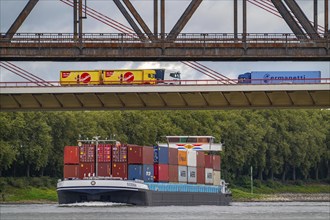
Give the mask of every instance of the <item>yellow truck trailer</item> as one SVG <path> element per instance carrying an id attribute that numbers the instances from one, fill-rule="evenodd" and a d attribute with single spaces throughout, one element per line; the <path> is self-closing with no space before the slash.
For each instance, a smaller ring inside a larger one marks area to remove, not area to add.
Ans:
<path id="1" fill-rule="evenodd" d="M 156 76 L 156 71 L 151 69 L 142 69 L 140 70 L 103 70 L 102 78 L 103 80 L 103 84 L 156 84 L 156 79 L 155 74 Z"/>
<path id="2" fill-rule="evenodd" d="M 97 85 L 102 84 L 102 71 L 100 70 L 75 70 L 73 71 L 61 71 L 60 74 L 60 84 L 63 85 L 85 85 L 92 84 Z"/>

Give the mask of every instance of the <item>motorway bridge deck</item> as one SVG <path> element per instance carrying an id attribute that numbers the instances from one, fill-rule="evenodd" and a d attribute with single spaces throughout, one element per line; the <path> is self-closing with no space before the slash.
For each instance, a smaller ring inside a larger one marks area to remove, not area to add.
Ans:
<path id="1" fill-rule="evenodd" d="M 30 86 L 20 87 L 1 84 L 0 91 L 0 107 L 1 111 L 42 110 L 118 110 L 123 109 L 128 110 L 132 109 L 149 110 L 184 109 L 243 109 L 260 108 L 264 109 L 273 108 L 330 108 L 330 82 L 328 79 L 325 83 L 315 84 L 288 84 L 266 85 L 226 85 L 210 84 L 178 85 L 133 85 L 89 86 L 70 86 L 66 87 L 56 86 Z"/>

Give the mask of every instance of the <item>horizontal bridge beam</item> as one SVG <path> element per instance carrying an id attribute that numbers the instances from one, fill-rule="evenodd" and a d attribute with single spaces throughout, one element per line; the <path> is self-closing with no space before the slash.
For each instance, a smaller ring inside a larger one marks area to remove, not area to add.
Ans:
<path id="1" fill-rule="evenodd" d="M 69 44 L 59 45 L 26 44 L 4 47 L 0 47 L 0 60 L 5 61 L 93 61 L 97 60 L 102 61 L 189 61 L 269 61 L 285 61 L 289 60 L 296 61 L 326 61 L 330 60 L 329 49 L 325 47 L 317 47 L 311 46 L 302 48 L 298 45 L 290 47 L 284 45 L 280 45 L 273 47 L 266 45 L 239 45 L 235 44 L 229 45 L 219 45 L 215 44 L 207 47 L 203 45 L 190 44 L 184 45 L 185 44 L 177 45 L 173 44 L 165 45 L 150 45 L 147 47 L 136 45 L 113 45 L 113 47 L 106 47 L 109 45 L 104 45 L 104 47 L 96 47 L 92 45 L 85 44 L 81 47 L 78 45 L 67 45 Z"/>
<path id="2" fill-rule="evenodd" d="M 137 109 L 150 110 L 163 109 L 244 109 L 251 108 L 255 109 L 280 108 L 330 108 L 330 97 L 329 83 L 322 84 L 293 84 L 285 85 L 281 84 L 273 85 L 189 85 L 180 86 L 178 85 L 168 86 L 145 85 L 133 86 L 95 86 L 77 87 L 73 86 L 67 87 L 27 87 L 23 88 L 15 87 L 10 88 L 2 87 L 0 91 L 0 108 L 2 111 L 43 110 L 116 110 L 120 109 L 124 110 Z"/>
<path id="3" fill-rule="evenodd" d="M 81 42 L 77 42 L 71 34 L 16 34 L 12 39 L 0 38 L 0 60 L 9 61 L 41 60 L 58 61 L 88 61 L 101 60 L 114 61 L 118 60 L 129 61 L 156 60 L 171 61 L 206 60 L 223 61 L 227 60 L 236 61 L 282 60 L 309 61 L 325 61 L 330 60 L 330 36 L 327 38 L 301 40 L 292 34 L 249 34 L 246 36 L 241 35 L 237 38 L 234 34 L 180 34 L 174 42 L 170 42 L 161 39 L 155 42 L 141 42 L 140 37 L 134 34 L 84 34 Z"/>

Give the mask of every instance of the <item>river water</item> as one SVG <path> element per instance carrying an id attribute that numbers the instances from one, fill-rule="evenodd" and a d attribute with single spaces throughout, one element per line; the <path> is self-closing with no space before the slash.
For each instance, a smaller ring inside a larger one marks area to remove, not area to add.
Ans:
<path id="1" fill-rule="evenodd" d="M 172 219 L 189 220 L 200 219 L 204 220 L 233 219 L 258 219 L 263 220 L 278 219 L 282 220 L 287 219 L 307 220 L 330 219 L 330 202 L 254 202 L 234 203 L 230 206 L 192 206 L 188 207 L 184 206 L 148 207 L 139 207 L 122 205 L 107 203 L 91 203 L 79 205 L 74 205 L 60 206 L 56 204 L 0 204 L 0 220 L 55 220 L 59 219 L 63 220 L 67 219 L 88 220 L 124 220 L 128 219 L 135 220 L 155 220 Z"/>

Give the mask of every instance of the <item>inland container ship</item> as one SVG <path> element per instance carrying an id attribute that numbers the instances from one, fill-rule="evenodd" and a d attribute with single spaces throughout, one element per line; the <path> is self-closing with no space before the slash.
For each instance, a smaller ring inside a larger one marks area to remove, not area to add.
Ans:
<path id="1" fill-rule="evenodd" d="M 230 205 L 232 196 L 226 182 L 221 179 L 221 159 L 219 153 L 222 149 L 222 145 L 214 142 L 214 137 L 210 136 L 166 136 L 167 143 L 150 146 L 142 146 L 126 144 L 122 144 L 116 141 L 100 140 L 96 137 L 94 140 L 78 141 L 78 146 L 65 146 L 64 151 L 64 179 L 58 181 L 57 190 L 59 204 L 78 203 L 82 202 L 97 201 L 119 203 L 144 206 L 180 205 L 184 206 L 193 205 Z"/>

